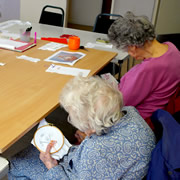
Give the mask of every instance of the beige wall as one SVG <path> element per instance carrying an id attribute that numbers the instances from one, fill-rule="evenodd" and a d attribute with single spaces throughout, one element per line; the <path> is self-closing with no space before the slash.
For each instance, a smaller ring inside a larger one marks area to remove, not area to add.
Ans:
<path id="1" fill-rule="evenodd" d="M 69 17 L 68 22 L 75 24 L 79 24 L 83 25 L 92 26 L 94 25 L 96 16 L 101 12 L 102 4 L 102 0 L 70 0 L 69 11 Z"/>
<path id="2" fill-rule="evenodd" d="M 159 9 L 158 13 L 157 11 L 156 24 L 156 30 L 157 34 L 161 34 L 176 33 L 180 33 L 180 0 L 160 0 Z"/>
<path id="3" fill-rule="evenodd" d="M 112 13 L 115 13 L 124 15 L 125 12 L 130 10 L 131 11 L 137 15 L 145 15 L 149 17 L 149 18 L 155 26 L 156 32 L 158 34 L 178 33 L 180 33 L 180 0 L 112 0 Z"/>
<path id="4" fill-rule="evenodd" d="M 35 22 L 35 23 L 39 22 L 39 20 L 42 8 L 46 5 L 50 5 L 62 7 L 64 9 L 65 13 L 65 21 L 64 23 L 66 27 L 68 16 L 68 4 L 69 0 L 20 0 L 20 20 L 25 21 Z"/>
<path id="5" fill-rule="evenodd" d="M 1 22 L 14 19 L 19 19 L 20 13 L 19 14 L 20 8 L 20 4 L 19 0 L 0 0 L 0 22 Z"/>
<path id="6" fill-rule="evenodd" d="M 151 21 L 152 19 L 153 10 L 154 6 L 154 1 L 156 0 L 112 0 L 112 2 L 111 13 L 123 15 L 128 11 L 132 11 L 134 14 L 139 15 L 146 15 Z"/>

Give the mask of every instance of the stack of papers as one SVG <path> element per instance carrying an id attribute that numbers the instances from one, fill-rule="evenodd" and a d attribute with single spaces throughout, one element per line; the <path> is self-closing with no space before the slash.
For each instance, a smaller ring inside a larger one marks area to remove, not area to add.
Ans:
<path id="1" fill-rule="evenodd" d="M 0 48 L 11 50 L 15 51 L 22 52 L 36 45 L 35 43 L 31 43 L 18 41 L 9 39 L 0 39 Z"/>
<path id="2" fill-rule="evenodd" d="M 27 43 L 16 41 L 8 39 L 0 39 L 0 48 L 2 48 L 14 50 L 17 48 L 18 48 L 27 44 Z"/>

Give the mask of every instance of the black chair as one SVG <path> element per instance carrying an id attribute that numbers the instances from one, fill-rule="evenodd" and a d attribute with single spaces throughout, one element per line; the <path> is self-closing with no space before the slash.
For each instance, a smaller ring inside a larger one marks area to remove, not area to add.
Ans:
<path id="1" fill-rule="evenodd" d="M 157 40 L 162 43 L 163 42 L 169 41 L 172 42 L 180 51 L 180 33 L 177 33 L 173 34 L 161 34 L 157 35 Z"/>
<path id="2" fill-rule="evenodd" d="M 93 28 L 93 32 L 108 34 L 108 30 L 111 25 L 117 18 L 122 17 L 122 16 L 117 14 L 113 14 L 101 13 L 103 14 L 99 14 L 96 18 L 96 20 Z"/>
<path id="3" fill-rule="evenodd" d="M 99 33 L 108 34 L 108 30 L 113 22 L 120 17 L 122 17 L 121 15 L 115 14 L 102 13 L 98 15 L 97 15 L 93 29 L 93 32 Z M 121 69 L 123 62 L 123 60 L 121 60 L 113 59 L 112 64 L 113 62 L 112 67 L 113 65 L 112 70 L 112 74 L 115 75 L 116 73 L 116 71 L 118 71 L 118 80 L 120 80 L 121 73 Z M 105 73 L 109 68 L 107 66 L 99 73 Z M 116 70 L 117 68 L 118 70 Z M 116 65 L 117 64 L 119 65 Z"/>
<path id="4" fill-rule="evenodd" d="M 49 5 L 46 5 L 42 10 L 40 18 L 39 23 L 44 24 L 58 26 L 63 27 L 64 19 L 64 14 L 65 14 L 63 9 L 60 7 L 53 6 Z M 52 10 L 56 10 L 57 12 L 57 9 L 60 13 L 49 11 L 45 10 L 48 8 L 50 11 L 50 9 Z"/>

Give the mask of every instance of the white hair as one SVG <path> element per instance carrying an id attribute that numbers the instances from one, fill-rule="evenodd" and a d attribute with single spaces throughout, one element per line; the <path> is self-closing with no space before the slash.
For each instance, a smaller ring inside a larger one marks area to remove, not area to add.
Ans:
<path id="1" fill-rule="evenodd" d="M 83 78 L 85 77 L 78 76 L 69 81 L 65 86 L 62 91 L 60 97 L 60 103 L 64 108 L 70 115 L 71 119 L 70 123 L 80 130 L 84 132 L 88 130 L 94 130 L 98 136 L 108 132 L 108 128 L 112 126 L 118 122 L 122 116 L 122 110 L 123 102 L 122 95 L 120 91 L 112 87 L 104 80 L 97 76 L 88 78 Z"/>

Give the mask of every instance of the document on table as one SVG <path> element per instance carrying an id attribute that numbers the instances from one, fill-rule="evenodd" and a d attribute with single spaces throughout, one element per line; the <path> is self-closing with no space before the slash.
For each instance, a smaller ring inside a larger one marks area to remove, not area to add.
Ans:
<path id="1" fill-rule="evenodd" d="M 48 72 L 61 74 L 68 75 L 76 76 L 78 75 L 82 75 L 83 77 L 87 77 L 90 72 L 90 70 L 81 69 L 77 68 L 66 67 L 58 65 L 51 64 L 50 67 L 45 71 Z"/>
<path id="2" fill-rule="evenodd" d="M 87 55 L 85 54 L 80 52 L 76 52 L 62 51 L 63 50 L 59 51 L 54 54 L 46 59 L 44 60 L 47 61 L 55 63 L 59 63 L 71 65 L 71 66 L 75 64 L 77 61 L 81 59 L 85 56 Z"/>
<path id="3" fill-rule="evenodd" d="M 51 42 L 49 43 L 48 43 L 38 48 L 39 49 L 44 50 L 55 51 L 61 48 L 66 47 L 67 47 L 67 45 L 58 43 Z"/>

